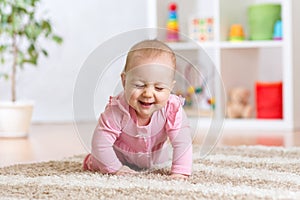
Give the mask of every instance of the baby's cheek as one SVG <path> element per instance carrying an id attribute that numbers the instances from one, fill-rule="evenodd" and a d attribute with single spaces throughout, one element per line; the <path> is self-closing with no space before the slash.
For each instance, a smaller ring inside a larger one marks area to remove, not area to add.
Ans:
<path id="1" fill-rule="evenodd" d="M 169 98 L 170 94 L 170 92 L 164 92 L 160 94 L 159 95 L 159 101 L 163 104 L 165 105 L 167 102 Z"/>
<path id="2" fill-rule="evenodd" d="M 126 87 L 125 90 L 125 97 L 128 103 L 130 100 L 130 99 L 134 98 L 136 92 L 135 89 L 128 87 Z"/>

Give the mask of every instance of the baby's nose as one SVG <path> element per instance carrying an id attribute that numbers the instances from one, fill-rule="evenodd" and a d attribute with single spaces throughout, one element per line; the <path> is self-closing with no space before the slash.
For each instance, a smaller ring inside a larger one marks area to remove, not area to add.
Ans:
<path id="1" fill-rule="evenodd" d="M 143 92 L 143 96 L 146 97 L 152 97 L 154 89 L 152 86 L 149 86 L 145 87 L 145 88 Z"/>

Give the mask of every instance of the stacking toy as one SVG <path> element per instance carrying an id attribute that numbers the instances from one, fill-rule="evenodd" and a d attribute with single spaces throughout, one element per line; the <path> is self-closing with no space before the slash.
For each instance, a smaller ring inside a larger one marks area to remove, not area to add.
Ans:
<path id="1" fill-rule="evenodd" d="M 179 40 L 179 32 L 178 34 L 179 28 L 177 16 L 177 7 L 176 3 L 170 3 L 169 6 L 169 17 L 167 23 L 167 36 L 166 40 L 169 42 L 178 42 Z"/>
<path id="2" fill-rule="evenodd" d="M 231 41 L 243 41 L 245 36 L 244 35 L 243 27 L 239 24 L 233 24 L 232 26 L 231 24 L 229 39 Z"/>

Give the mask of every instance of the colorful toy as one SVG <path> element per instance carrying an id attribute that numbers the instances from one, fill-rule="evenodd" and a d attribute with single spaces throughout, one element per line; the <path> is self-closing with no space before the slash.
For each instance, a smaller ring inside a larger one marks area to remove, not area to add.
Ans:
<path id="1" fill-rule="evenodd" d="M 213 97 L 210 98 L 206 101 L 210 104 L 212 109 L 214 110 L 215 108 L 215 98 Z"/>
<path id="2" fill-rule="evenodd" d="M 190 86 L 187 88 L 187 92 L 182 95 L 183 96 L 185 97 L 185 106 L 192 107 L 194 103 L 193 100 L 193 95 L 200 95 L 202 93 L 203 89 L 203 88 L 199 86 L 195 88 L 194 86 Z"/>
<path id="3" fill-rule="evenodd" d="M 195 93 L 198 94 L 202 93 L 203 89 L 202 87 L 198 87 L 195 89 Z"/>
<path id="4" fill-rule="evenodd" d="M 277 20 L 274 26 L 273 39 L 274 40 L 282 40 L 282 22 L 281 20 Z"/>
<path id="5" fill-rule="evenodd" d="M 214 27 L 214 22 L 213 18 L 200 18 L 194 17 L 196 18 L 191 18 L 190 23 L 190 29 L 189 27 L 190 36 L 191 38 L 197 41 L 212 41 L 214 38 L 214 31 L 213 25 Z"/>
<path id="6" fill-rule="evenodd" d="M 188 94 L 194 94 L 195 93 L 195 89 L 194 86 L 189 86 L 187 89 Z"/>
<path id="7" fill-rule="evenodd" d="M 177 16 L 177 7 L 176 3 L 170 3 L 169 6 L 169 17 L 167 23 L 167 36 L 166 40 L 169 42 L 178 42 L 179 40 L 179 28 Z"/>
<path id="8" fill-rule="evenodd" d="M 227 116 L 230 118 L 247 118 L 251 117 L 253 109 L 251 105 L 248 102 L 248 100 L 250 96 L 250 92 L 248 89 L 240 87 L 236 88 L 233 88 L 229 93 L 229 100 L 227 106 Z"/>
<path id="9" fill-rule="evenodd" d="M 189 95 L 188 93 L 184 95 L 185 99 L 185 103 L 184 106 L 188 107 L 192 107 L 193 105 L 192 95 Z"/>
<path id="10" fill-rule="evenodd" d="M 248 25 L 249 39 L 252 40 L 269 40 L 273 39 L 273 35 L 274 25 L 276 21 L 281 19 L 281 4 L 277 3 L 260 3 L 256 4 L 253 4 L 249 6 L 247 11 L 248 17 Z"/>
<path id="11" fill-rule="evenodd" d="M 179 68 L 184 71 L 180 72 L 185 75 L 184 76 L 184 82 L 181 82 L 181 88 L 176 90 L 176 94 L 178 94 L 184 97 L 185 99 L 185 108 L 187 108 L 191 110 L 197 110 L 206 111 L 213 110 L 215 106 L 215 102 L 213 97 L 212 99 L 211 96 L 210 91 L 204 89 L 208 87 L 207 82 L 208 77 L 206 77 L 197 70 L 192 64 L 188 64 L 188 65 L 180 67 Z"/>
<path id="12" fill-rule="evenodd" d="M 230 31 L 229 38 L 230 41 L 242 41 L 246 38 L 245 37 L 242 25 L 238 24 L 235 24 L 231 25 Z"/>
<path id="13" fill-rule="evenodd" d="M 282 94 L 283 94 L 282 88 L 283 86 L 281 81 L 279 82 L 257 82 L 255 86 L 256 92 L 256 108 L 257 118 L 263 118 L 282 119 L 283 117 L 283 98 Z"/>

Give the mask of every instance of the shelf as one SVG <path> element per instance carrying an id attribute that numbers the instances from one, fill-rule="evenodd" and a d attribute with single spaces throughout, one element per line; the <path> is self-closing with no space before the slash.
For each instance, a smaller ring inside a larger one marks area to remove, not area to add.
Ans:
<path id="1" fill-rule="evenodd" d="M 205 18 L 207 16 L 213 17 L 214 21 L 214 25 L 212 30 L 214 35 L 213 40 L 204 42 L 194 41 L 185 37 L 181 37 L 182 41 L 167 44 L 185 58 L 199 64 L 204 72 L 208 71 L 214 67 L 218 70 L 222 83 L 216 79 L 217 76 L 210 79 L 210 83 L 214 83 L 213 88 L 214 94 L 221 105 L 215 109 L 216 113 L 220 113 L 226 110 L 225 102 L 228 100 L 226 96 L 232 88 L 239 87 L 244 87 L 250 90 L 249 104 L 255 107 L 255 89 L 254 85 L 257 80 L 270 81 L 276 81 L 281 80 L 283 83 L 283 113 L 284 119 L 272 120 L 251 118 L 253 119 L 225 119 L 223 128 L 230 130 L 236 129 L 257 130 L 268 130 L 272 132 L 279 130 L 291 130 L 295 128 L 299 128 L 300 111 L 298 102 L 300 98 L 299 92 L 295 88 L 299 82 L 297 76 L 299 73 L 299 56 L 294 55 L 299 51 L 299 40 L 297 36 L 300 29 L 296 22 L 300 15 L 296 8 L 300 4 L 295 0 L 288 1 L 282 0 L 249 0 L 245 1 L 233 0 L 228 0 L 229 2 L 221 0 L 207 1 L 198 1 L 194 0 L 187 4 L 182 0 L 177 0 L 180 29 L 187 37 L 192 30 L 190 26 L 191 15 Z M 249 6 L 256 3 L 278 3 L 282 5 L 281 15 L 283 27 L 283 40 L 247 40 L 239 42 L 234 42 L 228 41 L 229 31 L 232 24 L 241 24 L 248 39 L 250 28 L 247 13 Z M 150 18 L 154 19 L 156 27 L 164 27 L 168 16 L 168 3 L 165 1 L 154 1 L 156 10 L 150 13 Z M 188 110 L 187 113 L 193 124 L 200 128 L 209 129 L 212 125 L 213 119 L 209 116 L 211 113 L 192 111 Z M 207 54 L 212 59 L 209 61 L 205 61 Z M 223 82 L 225 88 L 221 87 Z M 205 50 L 204 54 L 201 50 Z"/>
<path id="2" fill-rule="evenodd" d="M 237 42 L 223 41 L 219 43 L 219 47 L 222 49 L 231 49 L 250 48 L 279 48 L 283 47 L 283 41 L 275 41 L 269 40 L 271 41 L 247 41 Z M 206 49 L 209 48 L 216 48 L 217 46 L 218 45 L 214 42 L 200 42 L 197 41 L 193 42 L 179 42 L 167 43 L 172 49 L 177 50 L 195 50 L 201 48 L 201 47 Z"/>
<path id="3" fill-rule="evenodd" d="M 205 48 L 203 49 L 209 48 L 213 48 L 215 47 L 215 43 L 213 42 L 200 42 L 194 41 L 196 42 L 179 42 L 167 43 L 168 46 L 174 50 L 196 50 L 200 48 Z"/>
<path id="4" fill-rule="evenodd" d="M 240 130 L 238 129 L 252 131 L 252 130 L 273 131 L 277 131 L 292 130 L 292 124 L 291 124 L 285 120 L 281 119 L 258 119 L 254 118 L 250 119 L 231 119 L 225 118 L 224 121 L 223 125 L 223 129 L 228 130 Z M 212 124 L 214 119 L 205 117 L 201 118 L 195 117 L 189 117 L 190 122 L 192 126 L 196 126 L 196 124 L 199 128 L 206 129 L 210 128 L 211 124 L 211 122 Z"/>
<path id="5" fill-rule="evenodd" d="M 234 42 L 226 41 L 220 42 L 220 48 L 225 49 L 243 48 L 265 48 L 282 47 L 283 45 L 283 41 L 275 41 L 269 40 L 271 41 L 248 41 Z"/>

